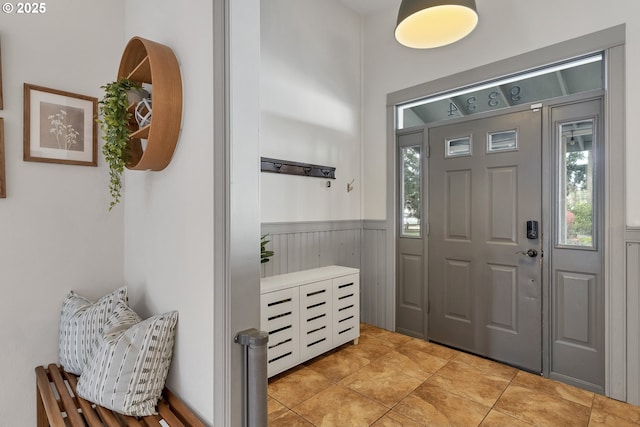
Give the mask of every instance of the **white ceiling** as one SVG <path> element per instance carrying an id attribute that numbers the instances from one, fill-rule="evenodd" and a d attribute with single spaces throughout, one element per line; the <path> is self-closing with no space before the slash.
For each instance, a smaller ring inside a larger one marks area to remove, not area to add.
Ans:
<path id="1" fill-rule="evenodd" d="M 364 15 L 384 9 L 390 7 L 395 6 L 399 6 L 401 0 L 341 0 L 344 4 L 362 15 Z"/>

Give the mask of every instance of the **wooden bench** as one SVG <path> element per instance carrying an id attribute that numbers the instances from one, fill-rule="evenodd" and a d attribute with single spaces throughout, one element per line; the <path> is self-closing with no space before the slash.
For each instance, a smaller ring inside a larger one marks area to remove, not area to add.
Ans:
<path id="1" fill-rule="evenodd" d="M 165 388 L 157 407 L 158 415 L 139 417 L 125 416 L 89 402 L 77 396 L 76 392 L 77 377 L 66 372 L 55 364 L 50 364 L 47 368 L 40 366 L 35 369 L 37 389 L 37 427 L 156 427 L 206 427 L 203 423 L 193 414 L 179 398 Z"/>

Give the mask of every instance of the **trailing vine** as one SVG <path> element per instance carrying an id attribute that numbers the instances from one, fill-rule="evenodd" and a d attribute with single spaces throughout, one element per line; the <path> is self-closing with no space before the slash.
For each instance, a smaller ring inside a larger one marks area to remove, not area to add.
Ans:
<path id="1" fill-rule="evenodd" d="M 130 131 L 129 124 L 133 114 L 128 110 L 129 104 L 127 96 L 127 90 L 141 90 L 141 86 L 136 82 L 126 79 L 120 79 L 100 87 L 105 90 L 105 95 L 99 102 L 99 110 L 101 118 L 97 119 L 103 134 L 104 145 L 102 151 L 109 168 L 109 191 L 112 198 L 109 207 L 109 211 L 120 201 L 122 186 L 122 174 L 129 158 L 128 145 Z"/>

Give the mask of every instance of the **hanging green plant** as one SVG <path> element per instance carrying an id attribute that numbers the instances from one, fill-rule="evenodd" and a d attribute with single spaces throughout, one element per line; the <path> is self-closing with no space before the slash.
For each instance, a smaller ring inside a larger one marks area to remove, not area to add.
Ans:
<path id="1" fill-rule="evenodd" d="M 135 90 L 143 90 L 138 83 L 128 79 L 120 79 L 102 86 L 105 91 L 105 95 L 99 102 L 99 110 L 100 116 L 97 120 L 103 133 L 104 145 L 102 151 L 109 168 L 109 191 L 112 198 L 109 207 L 109 211 L 120 201 L 122 185 L 122 174 L 129 158 L 128 145 L 130 133 L 130 122 L 132 118 L 132 112 L 128 110 L 129 102 L 126 91 Z"/>

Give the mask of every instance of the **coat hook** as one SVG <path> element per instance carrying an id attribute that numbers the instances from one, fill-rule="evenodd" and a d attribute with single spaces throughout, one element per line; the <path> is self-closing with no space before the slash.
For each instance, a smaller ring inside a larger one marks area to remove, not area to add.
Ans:
<path id="1" fill-rule="evenodd" d="M 355 180 L 355 179 L 356 178 L 352 179 L 350 183 L 347 183 L 347 192 L 351 192 L 352 191 L 354 187 L 353 188 L 353 184 Z"/>

